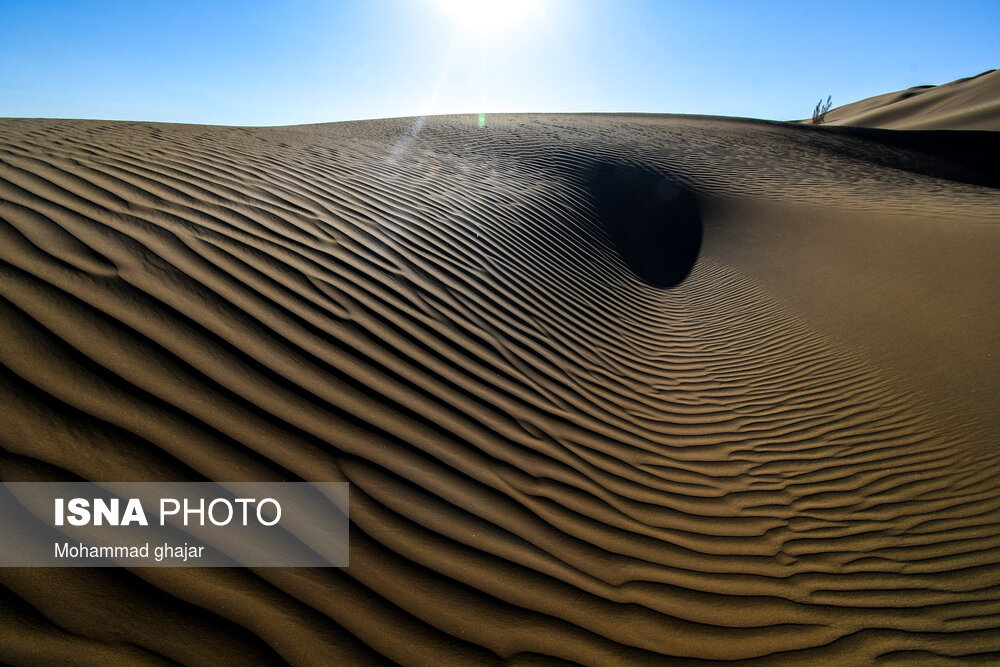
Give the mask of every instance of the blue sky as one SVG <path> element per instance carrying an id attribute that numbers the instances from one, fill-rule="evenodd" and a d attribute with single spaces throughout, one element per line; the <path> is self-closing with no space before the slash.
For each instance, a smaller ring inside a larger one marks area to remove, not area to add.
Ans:
<path id="1" fill-rule="evenodd" d="M 0 116 L 120 119 L 240 125 L 272 125 L 460 112 L 617 111 L 715 114 L 785 120 L 809 116 L 818 98 L 833 95 L 834 106 L 916 85 L 943 83 L 1000 66 L 1000 2 L 770 2 L 766 3 L 581 0 L 528 0 L 523 14 L 496 15 L 515 0 L 480 3 L 479 8 L 449 9 L 444 0 L 214 2 L 204 1 L 53 2 L 0 0 Z"/>

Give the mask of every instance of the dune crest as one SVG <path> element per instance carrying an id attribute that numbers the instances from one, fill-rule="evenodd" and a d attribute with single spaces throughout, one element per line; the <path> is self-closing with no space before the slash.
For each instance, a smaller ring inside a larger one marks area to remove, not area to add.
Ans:
<path id="1" fill-rule="evenodd" d="M 291 663 L 406 664 L 696 664 L 700 659 L 803 664 L 994 657 L 1000 652 L 1000 494 L 996 412 L 999 195 L 983 165 L 855 132 L 732 119 L 599 114 L 462 117 L 387 120 L 276 128 L 243 128 L 65 120 L 0 120 L 0 475 L 3 479 L 347 481 L 352 484 L 351 567 L 341 570 L 2 570 L 0 660 L 216 664 Z M 650 216 L 680 222 L 649 234 L 635 222 Z"/>
<path id="2" fill-rule="evenodd" d="M 978 75 L 935 86 L 927 85 L 918 86 L 902 91 L 880 95 L 838 107 L 828 111 L 824 124 L 911 130 L 1000 130 L 1000 70 L 989 70 Z"/>

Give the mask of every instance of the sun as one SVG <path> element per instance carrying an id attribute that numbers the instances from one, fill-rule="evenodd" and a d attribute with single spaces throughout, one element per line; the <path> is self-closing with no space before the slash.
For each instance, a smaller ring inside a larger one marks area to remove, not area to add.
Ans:
<path id="1" fill-rule="evenodd" d="M 452 20 L 463 33 L 486 37 L 502 35 L 522 26 L 537 20 L 542 13 L 541 0 L 434 0 L 436 4 L 446 16 Z"/>

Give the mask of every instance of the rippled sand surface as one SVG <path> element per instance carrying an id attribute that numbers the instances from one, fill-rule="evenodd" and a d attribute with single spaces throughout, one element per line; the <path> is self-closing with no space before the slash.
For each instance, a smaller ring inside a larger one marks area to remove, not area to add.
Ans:
<path id="1" fill-rule="evenodd" d="M 994 133 L 910 134 L 702 117 L 625 115 L 514 115 L 387 120 L 276 128 L 243 128 L 65 120 L 0 120 L 0 479 L 18 480 L 177 481 L 346 481 L 351 483 L 351 567 L 344 569 L 0 569 L 0 659 L 8 663 L 249 664 L 696 664 L 700 660 L 816 665 L 1000 659 L 1000 423 L 995 399 L 1000 393 L 1000 202 Z"/>

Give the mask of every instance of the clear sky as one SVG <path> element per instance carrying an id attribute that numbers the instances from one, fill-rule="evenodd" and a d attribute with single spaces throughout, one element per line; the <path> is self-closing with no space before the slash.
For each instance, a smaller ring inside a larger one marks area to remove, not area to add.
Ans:
<path id="1" fill-rule="evenodd" d="M 513 0 L 450 2 L 445 0 L 285 1 L 142 0 L 61 2 L 0 0 L 0 116 L 120 119 L 243 125 L 271 125 L 460 112 L 619 111 L 715 114 L 784 120 L 808 117 L 818 99 L 832 94 L 834 106 L 920 84 L 940 84 L 1000 66 L 1000 1 L 968 2 L 769 2 L 582 0 Z"/>

